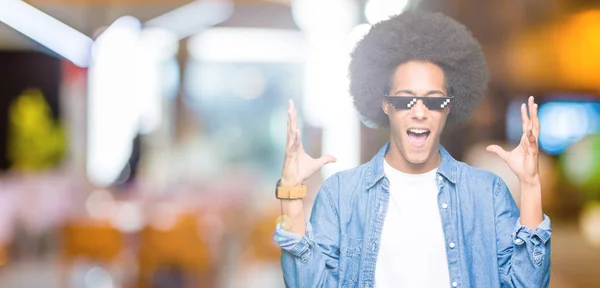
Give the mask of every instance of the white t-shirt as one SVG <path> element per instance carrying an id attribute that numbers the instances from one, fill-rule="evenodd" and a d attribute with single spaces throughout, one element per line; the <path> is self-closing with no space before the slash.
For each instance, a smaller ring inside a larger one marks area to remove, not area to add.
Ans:
<path id="1" fill-rule="evenodd" d="M 375 282 L 376 288 L 401 287 L 450 287 L 450 283 L 443 230 L 437 201 L 438 189 L 436 181 L 436 170 L 421 174 L 407 174 L 394 169 L 384 161 L 384 171 L 390 183 L 389 189 L 390 200 L 382 231 L 381 242 L 376 265 Z"/>

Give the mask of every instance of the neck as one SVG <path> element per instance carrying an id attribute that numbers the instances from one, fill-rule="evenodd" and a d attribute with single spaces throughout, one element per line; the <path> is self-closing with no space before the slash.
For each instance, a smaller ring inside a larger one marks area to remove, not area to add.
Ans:
<path id="1" fill-rule="evenodd" d="M 430 171 L 436 168 L 440 165 L 441 161 L 441 155 L 438 148 L 437 150 L 438 145 L 435 146 L 436 150 L 432 154 L 425 162 L 421 163 L 412 163 L 407 160 L 402 154 L 398 148 L 393 141 L 390 141 L 390 146 L 389 150 L 384 157 L 386 161 L 389 165 L 395 169 L 404 173 L 411 174 L 422 174 Z"/>

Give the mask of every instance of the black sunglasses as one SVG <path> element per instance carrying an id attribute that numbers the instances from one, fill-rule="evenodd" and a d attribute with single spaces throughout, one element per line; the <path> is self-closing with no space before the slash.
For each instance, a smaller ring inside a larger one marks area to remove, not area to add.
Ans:
<path id="1" fill-rule="evenodd" d="M 424 96 L 395 96 L 385 95 L 385 98 L 398 110 L 409 110 L 416 104 L 418 100 L 421 100 L 426 107 L 430 110 L 442 110 L 449 105 L 454 97 L 440 96 L 422 97 Z"/>

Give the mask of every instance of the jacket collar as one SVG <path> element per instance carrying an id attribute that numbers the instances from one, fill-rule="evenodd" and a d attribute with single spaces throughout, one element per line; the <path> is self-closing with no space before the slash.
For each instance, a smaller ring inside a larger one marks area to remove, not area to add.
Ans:
<path id="1" fill-rule="evenodd" d="M 367 180 L 366 178 L 367 191 L 385 176 L 384 171 L 384 157 L 390 149 L 390 144 L 388 141 L 371 160 L 367 164 Z M 439 147 L 439 151 L 441 155 L 441 162 L 437 170 L 437 174 L 441 175 L 454 184 L 456 181 L 457 167 L 458 161 L 453 158 L 444 147 L 440 143 Z"/>

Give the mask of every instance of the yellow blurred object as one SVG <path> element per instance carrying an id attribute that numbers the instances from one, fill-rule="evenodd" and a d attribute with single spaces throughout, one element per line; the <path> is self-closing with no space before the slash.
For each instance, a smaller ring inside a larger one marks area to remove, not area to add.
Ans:
<path id="1" fill-rule="evenodd" d="M 591 10 L 575 15 L 564 25 L 560 25 L 554 38 L 553 45 L 557 50 L 558 64 L 556 71 L 559 72 L 559 79 L 565 84 L 572 85 L 572 88 L 593 88 L 600 89 L 600 10 Z"/>
<path id="2" fill-rule="evenodd" d="M 4 266 L 7 262 L 6 247 L 4 245 L 0 244 L 0 267 Z"/>
<path id="3" fill-rule="evenodd" d="M 512 39 L 507 52 L 507 65 L 511 82 L 523 88 L 535 88 L 585 90 L 600 91 L 600 39 L 600 10 L 588 10 L 559 20 L 551 25 L 532 28 Z"/>
<path id="4" fill-rule="evenodd" d="M 72 261 L 78 258 L 87 258 L 92 260 L 108 262 L 116 260 L 119 255 L 124 249 L 124 238 L 121 232 L 106 222 L 69 222 L 62 228 L 62 256 L 68 261 Z"/>
<path id="5" fill-rule="evenodd" d="M 202 229 L 201 223 L 196 215 L 183 213 L 178 215 L 174 225 L 165 229 L 157 229 L 149 225 L 144 228 L 141 233 L 140 240 L 139 261 L 140 267 L 139 274 L 142 282 L 148 282 L 151 278 L 154 272 L 161 267 L 176 267 L 188 272 L 198 275 L 207 271 L 210 267 L 210 251 L 209 246 L 201 237 L 201 233 L 208 233 L 207 229 Z"/>
<path id="6" fill-rule="evenodd" d="M 55 123 L 51 114 L 52 113 L 40 90 L 34 89 L 30 89 L 25 91 L 11 104 L 9 112 L 10 121 L 9 126 L 8 149 L 8 156 L 12 163 L 12 169 L 23 171 L 34 171 L 46 168 L 56 164 L 61 160 L 65 151 L 65 145 L 66 141 L 63 128 L 59 123 Z"/>

